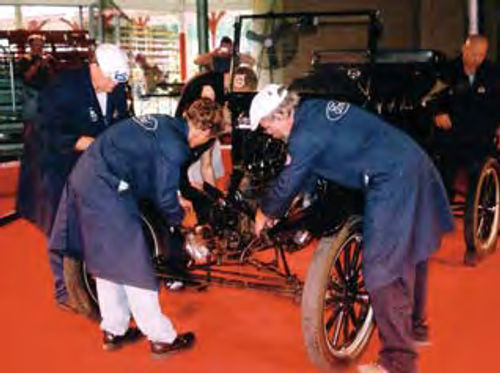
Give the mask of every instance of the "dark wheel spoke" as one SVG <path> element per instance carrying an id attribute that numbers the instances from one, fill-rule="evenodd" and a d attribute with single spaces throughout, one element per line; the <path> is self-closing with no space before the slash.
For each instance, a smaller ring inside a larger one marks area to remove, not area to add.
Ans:
<path id="1" fill-rule="evenodd" d="M 334 346 L 338 346 L 338 342 L 343 323 L 344 318 L 344 314 L 345 314 L 343 310 L 342 309 L 338 317 L 337 322 L 335 325 L 335 328 L 333 337 L 333 341 L 332 341 Z"/>
<path id="2" fill-rule="evenodd" d="M 360 264 L 358 264 L 359 259 L 360 255 L 360 251 L 359 247 L 356 247 L 353 253 L 353 256 L 352 263 L 351 267 L 353 270 L 352 276 L 354 276 L 358 273 L 359 273 L 360 268 Z"/>
<path id="3" fill-rule="evenodd" d="M 365 286 L 364 279 L 361 279 L 358 283 L 357 288 L 358 286 L 358 290 L 359 289 L 357 293 L 359 294 L 360 293 L 368 293 L 364 290 Z"/>
<path id="4" fill-rule="evenodd" d="M 344 345 L 347 345 L 349 342 L 349 313 L 348 315 L 349 306 L 347 306 L 347 311 L 344 316 L 343 327 L 343 337 Z"/>
<path id="5" fill-rule="evenodd" d="M 329 285 L 329 288 L 333 290 L 333 291 L 338 293 L 342 293 L 344 292 L 344 288 L 343 284 L 339 284 L 335 279 L 331 278 Z"/>
<path id="6" fill-rule="evenodd" d="M 359 262 L 355 269 L 355 273 L 360 273 L 362 268 L 362 263 L 360 260 Z"/>
<path id="7" fill-rule="evenodd" d="M 339 260 L 338 259 L 335 263 L 335 268 L 337 272 L 338 276 L 338 278 L 343 282 L 341 283 L 345 283 L 346 280 L 345 276 L 344 271 L 341 264 Z"/>
<path id="8" fill-rule="evenodd" d="M 346 276 L 350 276 L 350 261 L 351 249 L 350 245 L 347 245 L 345 249 L 343 254 L 344 256 L 344 266 L 345 274 Z"/>
<path id="9" fill-rule="evenodd" d="M 337 319 L 341 310 L 342 310 L 341 306 L 337 305 L 337 306 L 332 313 L 331 317 L 329 317 L 325 325 L 325 329 L 326 329 L 328 333 L 332 327 L 334 323 Z"/>
<path id="10" fill-rule="evenodd" d="M 483 180 L 482 184 L 478 187 L 480 191 L 479 203 L 477 209 L 477 226 L 475 230 L 475 234 L 478 239 L 482 241 L 486 241 L 490 238 L 492 231 L 492 225 L 494 221 L 497 208 L 497 204 L 496 189 L 497 185 L 496 180 L 490 173 Z"/>
<path id="11" fill-rule="evenodd" d="M 358 326 L 359 321 L 356 315 L 356 313 L 352 304 L 349 304 L 348 307 L 348 313 L 351 320 L 353 326 L 355 330 L 359 327 Z"/>
<path id="12" fill-rule="evenodd" d="M 482 216 L 484 217 L 480 217 L 479 220 L 477 231 L 477 237 L 479 237 L 481 239 L 486 239 L 489 234 L 488 224 L 487 220 L 490 220 L 486 218 L 488 217 Z"/>

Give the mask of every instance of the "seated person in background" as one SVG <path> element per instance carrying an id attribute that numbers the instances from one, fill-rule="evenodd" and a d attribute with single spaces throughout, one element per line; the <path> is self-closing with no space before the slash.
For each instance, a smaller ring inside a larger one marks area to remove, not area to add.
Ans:
<path id="1" fill-rule="evenodd" d="M 237 67 L 234 73 L 233 84 L 233 92 L 254 92 L 257 90 L 258 80 L 257 76 L 255 72 L 252 68 L 248 66 L 241 65 Z"/>
<path id="2" fill-rule="evenodd" d="M 226 73 L 230 71 L 231 65 L 231 59 L 233 51 L 233 42 L 227 35 L 221 38 L 219 47 L 214 50 L 197 56 L 193 62 L 197 65 L 202 66 L 211 71 Z M 255 65 L 255 60 L 250 55 L 241 53 L 239 56 L 241 66 L 243 64 L 251 67 Z"/>
<path id="3" fill-rule="evenodd" d="M 196 187 L 200 188 L 204 182 L 216 187 L 216 180 L 224 175 L 224 169 L 220 147 L 220 142 L 217 138 L 212 143 L 206 144 L 193 152 L 193 156 L 189 165 L 187 174 L 189 183 L 184 183 L 183 195 L 190 200 L 198 200 L 196 191 L 192 191 L 192 187 Z M 182 96 L 176 111 L 176 117 L 182 116 L 184 108 L 192 101 L 201 97 L 208 98 L 219 103 L 223 104 L 226 99 L 225 93 L 228 88 L 230 75 L 214 72 L 207 72 L 196 76 L 189 81 L 184 88 Z M 236 69 L 234 75 L 233 88 L 234 92 L 248 92 L 255 91 L 257 84 L 257 78 L 252 68 L 241 66 Z M 197 214 L 198 224 L 204 224 L 208 222 L 207 211 L 202 207 L 207 204 L 194 202 L 193 206 Z M 226 127 L 229 131 L 231 122 L 229 110 L 226 105 L 224 108 Z"/>
<path id="4" fill-rule="evenodd" d="M 225 93 L 224 74 L 215 72 L 206 72 L 193 77 L 184 87 L 175 115 L 177 117 L 182 117 L 188 106 L 194 101 L 200 98 L 207 98 L 222 105 L 225 100 Z M 205 145 L 202 149 L 198 149 L 193 152 L 193 158 L 190 160 L 189 169 L 186 175 L 189 175 L 189 181 L 191 186 L 199 187 L 205 182 L 215 186 L 216 179 L 224 175 L 224 170 L 220 150 L 220 143 L 215 149 L 218 154 L 214 154 L 214 144 L 219 141 L 213 140 L 209 145 Z M 196 165 L 195 163 L 201 157 L 201 159 Z"/>
<path id="5" fill-rule="evenodd" d="M 254 70 L 247 66 L 238 66 L 233 75 L 232 88 L 232 92 L 237 93 L 249 93 L 257 91 L 258 82 L 258 78 Z M 233 167 L 239 167 L 242 159 L 242 153 L 244 145 L 245 133 L 237 129 L 232 131 L 231 142 L 232 146 L 231 155 L 233 163 Z M 230 107 L 233 103 L 229 102 Z"/>
<path id="6" fill-rule="evenodd" d="M 222 159 L 220 140 L 216 139 L 212 140 L 192 150 L 191 156 L 184 166 L 181 175 L 180 189 L 182 197 L 190 201 L 197 218 L 197 225 L 209 224 L 209 215 L 211 203 L 201 190 L 204 182 L 216 187 L 216 180 L 224 175 L 224 167 Z M 210 71 L 194 76 L 184 87 L 176 112 L 176 117 L 182 117 L 190 103 L 202 97 L 223 104 L 226 98 L 225 93 L 228 87 L 228 80 L 231 75 Z M 170 249 L 166 259 L 166 263 L 171 272 L 178 273 L 186 278 L 185 267 L 187 259 L 179 243 L 171 239 Z M 247 67 L 239 67 L 235 74 L 234 90 L 251 91 L 256 89 L 257 78 L 253 70 Z M 231 115 L 226 105 L 223 109 L 224 117 L 224 123 L 226 131 L 230 131 Z M 187 248 L 204 252 L 204 247 L 200 247 L 193 241 L 188 242 Z M 182 285 L 178 282 L 167 282 L 167 286 L 174 289 Z"/>
<path id="7" fill-rule="evenodd" d="M 480 162 L 495 149 L 494 141 L 496 136 L 497 141 L 496 146 L 500 146 L 498 141 L 500 118 L 500 82 L 498 70 L 486 57 L 488 49 L 488 41 L 483 35 L 470 35 L 462 46 L 462 54 L 447 64 L 442 73 L 442 80 L 448 86 L 438 94 L 432 105 L 435 114 L 434 119 L 436 129 L 436 147 L 441 158 L 438 162 L 449 197 L 453 199 L 453 184 L 457 169 L 465 165 L 468 169 L 479 166 Z M 464 259 L 466 265 L 474 265 L 476 261 L 475 252 L 466 251 Z"/>
<path id="8" fill-rule="evenodd" d="M 192 185 L 201 187 L 204 181 L 216 187 L 216 180 L 224 175 L 224 168 L 222 160 L 220 139 L 216 139 L 212 147 L 208 150 L 203 152 L 198 161 L 192 164 L 188 170 L 189 179 Z M 244 66 L 239 66 L 234 73 L 233 86 L 233 92 L 254 92 L 257 87 L 257 77 L 255 73 L 250 67 Z M 220 78 L 218 82 L 213 81 L 213 84 L 206 84 L 201 87 L 200 97 L 205 97 L 215 101 L 219 101 L 220 93 Z M 230 115 L 225 106 L 226 123 L 229 128 L 231 120 Z M 224 79 L 224 90 L 227 91 L 229 87 L 227 87 L 229 74 L 225 74 Z M 228 128 L 228 132 L 231 130 Z"/>

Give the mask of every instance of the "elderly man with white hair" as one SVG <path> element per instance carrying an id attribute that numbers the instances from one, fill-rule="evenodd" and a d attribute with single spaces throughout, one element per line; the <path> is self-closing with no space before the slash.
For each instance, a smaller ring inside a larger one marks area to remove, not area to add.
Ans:
<path id="1" fill-rule="evenodd" d="M 33 222 L 49 237 L 51 233 L 61 194 L 69 173 L 80 155 L 100 133 L 113 123 L 128 116 L 127 111 L 124 85 L 129 75 L 129 67 L 126 55 L 117 45 L 103 44 L 96 48 L 95 53 L 89 57 L 89 63 L 80 68 L 65 71 L 56 77 L 40 94 L 36 131 L 41 143 L 41 150 L 37 155 L 40 166 L 41 179 L 36 192 L 37 198 L 30 214 L 24 217 Z M 68 293 L 64 283 L 61 257 L 49 250 L 50 265 L 55 281 L 55 296 L 57 305 L 66 310 L 73 309 L 68 302 Z"/>
<path id="2" fill-rule="evenodd" d="M 277 85 L 268 85 L 254 97 L 250 110 L 250 122 L 253 130 L 259 126 L 269 135 L 287 142 L 288 162 L 267 193 L 256 215 L 255 228 L 258 235 L 265 227 L 284 214 L 293 198 L 310 178 L 320 177 L 348 187 L 362 190 L 364 195 L 363 246 L 363 278 L 370 294 L 381 342 L 378 364 L 359 366 L 359 373 L 417 373 L 417 354 L 414 343 L 419 329 L 425 321 L 425 305 L 427 269 L 427 259 L 439 246 L 442 235 L 453 229 L 453 219 L 440 176 L 427 155 L 411 138 L 373 114 L 346 102 L 323 99 L 300 100 L 297 94 Z"/>

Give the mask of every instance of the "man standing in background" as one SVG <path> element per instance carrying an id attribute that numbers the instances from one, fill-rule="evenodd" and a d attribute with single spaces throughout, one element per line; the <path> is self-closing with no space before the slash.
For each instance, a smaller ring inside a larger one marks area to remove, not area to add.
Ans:
<path id="1" fill-rule="evenodd" d="M 128 80 L 129 72 L 128 60 L 124 52 L 114 45 L 104 43 L 95 49 L 95 56 L 91 56 L 88 64 L 78 69 L 64 71 L 40 93 L 37 123 L 40 152 L 36 154 L 40 167 L 40 181 L 36 184 L 39 189 L 35 191 L 37 197 L 30 209 L 32 213 L 20 215 L 35 223 L 49 238 L 63 188 L 70 171 L 81 153 L 91 144 L 93 140 L 111 124 L 128 116 L 126 102 L 124 83 Z M 68 296 L 63 276 L 62 258 L 53 252 L 49 251 L 50 266 L 55 279 L 55 296 L 57 304 L 62 308 L 67 310 L 72 308 L 68 303 Z"/>

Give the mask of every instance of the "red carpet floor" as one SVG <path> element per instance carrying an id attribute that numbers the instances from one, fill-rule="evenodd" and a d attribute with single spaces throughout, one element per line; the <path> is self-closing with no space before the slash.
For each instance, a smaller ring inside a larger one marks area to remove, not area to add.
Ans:
<path id="1" fill-rule="evenodd" d="M 163 308 L 180 330 L 195 330 L 199 341 L 193 349 L 160 361 L 151 361 L 146 341 L 112 353 L 101 351 L 99 327 L 79 316 L 62 312 L 53 305 L 51 278 L 46 258 L 44 238 L 35 228 L 21 220 L 0 228 L 0 246 L 2 253 L 0 264 L 0 292 L 2 303 L 0 314 L 2 322 L 1 371 L 6 372 L 31 372 L 35 371 L 68 372 L 187 372 L 317 372 L 310 362 L 302 345 L 300 329 L 300 308 L 289 299 L 257 291 L 214 287 L 205 292 L 162 293 Z M 463 247 L 460 226 L 457 232 L 447 238 L 442 249 L 431 262 L 429 314 L 432 327 L 432 346 L 421 349 L 420 372 L 433 373 L 494 372 L 498 342 L 495 338 L 500 334 L 500 322 L 495 315 L 500 308 L 500 294 L 498 287 L 500 276 L 500 254 L 493 254 L 474 269 L 461 266 Z M 369 361 L 375 358 L 378 341 L 374 338 L 361 360 Z M 306 267 L 308 252 L 296 254 L 292 259 L 294 266 Z"/>
<path id="2" fill-rule="evenodd" d="M 0 371 L 8 373 L 43 371 L 73 373 L 103 372 L 107 373 L 166 372 L 172 373 L 249 372 L 269 373 L 274 372 L 297 373 L 318 372 L 310 362 L 302 343 L 300 328 L 300 307 L 290 299 L 258 291 L 212 287 L 206 292 L 187 291 L 178 293 L 161 292 L 161 300 L 165 311 L 181 331 L 194 330 L 199 340 L 192 350 L 158 361 L 151 361 L 146 340 L 115 352 L 104 352 L 101 348 L 98 326 L 77 315 L 66 313 L 53 306 L 52 283 L 46 256 L 44 236 L 22 219 L 0 228 L 0 285 L 2 333 L 0 351 Z M 421 349 L 420 372 L 432 373 L 496 372 L 496 358 L 499 342 L 495 339 L 500 333 L 500 318 L 495 317 L 500 307 L 500 253 L 493 253 L 476 268 L 464 268 L 461 263 L 464 248 L 461 221 L 457 220 L 457 231 L 446 238 L 442 248 L 431 261 L 429 314 L 431 325 L 432 346 Z M 5 212 L 13 206 L 12 196 L 15 189 L 15 169 L 3 170 L 0 192 L 0 206 Z M 292 266 L 300 272 L 306 270 L 312 247 L 291 257 Z M 376 357 L 378 342 L 375 334 L 368 348 L 362 356 L 361 361 L 373 361 Z"/>

